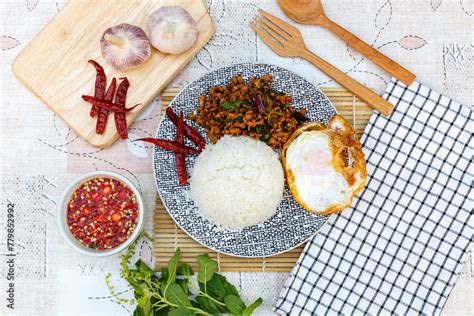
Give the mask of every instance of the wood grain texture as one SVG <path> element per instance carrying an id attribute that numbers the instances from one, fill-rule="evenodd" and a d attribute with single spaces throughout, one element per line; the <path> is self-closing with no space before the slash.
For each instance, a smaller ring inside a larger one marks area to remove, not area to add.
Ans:
<path id="1" fill-rule="evenodd" d="M 416 76 L 408 70 L 396 62 L 362 40 L 327 17 L 324 11 L 324 9 L 320 0 L 278 0 L 278 3 L 284 13 L 294 21 L 302 24 L 323 26 L 331 31 L 343 40 L 350 46 L 362 54 L 388 73 L 402 82 L 406 85 L 410 85 L 415 80 Z"/>
<path id="2" fill-rule="evenodd" d="M 346 42 L 350 46 L 359 52 L 373 62 L 382 69 L 408 86 L 412 84 L 416 78 L 416 75 L 376 49 L 365 42 L 358 37 L 328 18 L 323 25 L 324 26 Z"/>
<path id="3" fill-rule="evenodd" d="M 266 258 L 239 258 L 217 253 L 199 244 L 178 227 L 165 209 L 159 198 L 157 196 L 154 217 L 154 234 L 153 249 L 155 261 L 155 268 L 159 270 L 167 265 L 167 261 L 171 258 L 177 246 L 181 249 L 181 261 L 189 263 L 196 271 L 197 267 L 197 256 L 204 253 L 208 253 L 213 258 L 219 262 L 219 267 L 220 271 L 231 272 L 246 271 L 244 272 L 290 272 L 298 259 L 305 245 L 303 245 L 282 254 Z M 361 136 L 372 114 L 372 110 L 368 106 L 346 90 L 339 88 L 323 88 L 322 90 L 331 101 L 336 108 L 339 114 L 343 115 L 356 129 L 358 137 Z M 173 98 L 179 93 L 180 89 L 174 88 L 164 90 L 161 96 L 162 102 L 162 106 L 161 110 L 162 114 Z"/>
<path id="4" fill-rule="evenodd" d="M 268 13 L 263 10 L 259 10 L 260 16 L 256 17 L 250 24 L 252 28 L 265 43 L 275 52 L 283 57 L 299 57 L 307 60 L 335 81 L 365 102 L 372 108 L 386 116 L 390 115 L 394 108 L 393 105 L 372 90 L 366 87 L 335 67 L 311 52 L 306 46 L 301 33 L 299 30 L 286 22 Z"/>
<path id="5" fill-rule="evenodd" d="M 365 102 L 372 108 L 384 115 L 389 116 L 392 112 L 395 106 L 373 91 L 352 78 L 340 70 L 309 51 L 307 51 L 302 57 L 320 69 L 331 78 L 352 93 Z"/>
<path id="6" fill-rule="evenodd" d="M 130 84 L 126 107 L 139 103 L 143 104 L 127 114 L 127 122 L 129 126 L 134 120 L 196 54 L 215 33 L 213 22 L 202 0 L 157 0 L 135 1 L 107 0 L 71 0 L 45 28 L 41 31 L 17 57 L 13 63 L 13 71 L 19 80 L 25 84 L 28 88 L 60 117 L 79 135 L 92 145 L 102 147 L 110 146 L 118 138 L 112 114 L 109 118 L 104 135 L 96 135 L 95 130 L 96 119 L 89 116 L 90 105 L 81 99 L 82 94 L 93 95 L 96 71 L 86 61 L 90 59 L 96 60 L 103 66 L 110 82 L 112 78 L 128 77 Z M 178 4 L 187 10 L 197 22 L 199 33 L 198 40 L 191 49 L 180 55 L 163 54 L 153 48 L 151 56 L 144 64 L 137 68 L 121 71 L 112 68 L 102 57 L 99 41 L 106 28 L 122 23 L 127 23 L 139 26 L 149 33 L 147 22 L 149 14 L 161 6 Z"/>
<path id="7" fill-rule="evenodd" d="M 321 25 L 326 18 L 325 14 L 324 9 L 320 0 L 277 0 L 278 4 L 284 13 L 291 19 L 296 22 L 301 24 L 312 25 Z"/>

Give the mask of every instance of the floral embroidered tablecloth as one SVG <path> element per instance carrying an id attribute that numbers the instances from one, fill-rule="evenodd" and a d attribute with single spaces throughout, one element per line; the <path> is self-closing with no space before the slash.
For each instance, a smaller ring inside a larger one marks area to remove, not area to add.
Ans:
<path id="1" fill-rule="evenodd" d="M 62 9 L 66 2 L 61 0 L 1 0 L 0 5 L 0 69 L 1 131 L 0 146 L 1 156 L 0 203 L 0 314 L 37 315 L 78 314 L 91 315 L 96 314 L 107 315 L 128 314 L 133 310 L 131 306 L 117 304 L 108 292 L 104 281 L 106 273 L 112 273 L 112 280 L 122 287 L 125 295 L 131 295 L 130 291 L 118 276 L 119 262 L 117 256 L 97 259 L 78 254 L 63 241 L 56 226 L 56 204 L 64 186 L 79 174 L 98 169 L 106 169 L 118 171 L 135 181 L 144 195 L 147 213 L 145 228 L 151 232 L 155 193 L 151 159 L 151 148 L 138 146 L 129 141 L 120 141 L 106 149 L 93 148 L 83 141 L 24 87 L 12 74 L 11 65 L 14 58 L 37 33 Z M 328 16 L 417 74 L 417 80 L 465 105 L 473 105 L 474 42 L 472 37 L 474 0 L 347 0 L 329 1 L 324 2 Z M 207 0 L 207 5 L 217 27 L 215 36 L 170 85 L 182 86 L 210 70 L 238 62 L 259 62 L 275 64 L 294 70 L 319 86 L 336 85 L 320 72 L 300 59 L 284 59 L 277 56 L 266 47 L 248 27 L 248 23 L 259 7 L 287 20 L 274 1 Z M 309 48 L 353 77 L 381 93 L 391 78 L 327 31 L 319 27 L 300 26 Z M 250 300 L 262 295 L 266 305 L 259 310 L 259 314 L 271 314 L 271 307 L 286 277 L 284 273 L 229 273 L 228 277 L 239 286 L 245 298 Z M 444 314 L 474 313 L 472 294 L 474 289 L 473 264 L 470 258 L 443 311 Z M 159 119 L 159 95 L 130 128 L 130 139 L 154 135 Z M 151 243 L 144 242 L 140 248 L 140 255 L 149 263 L 153 261 Z"/>

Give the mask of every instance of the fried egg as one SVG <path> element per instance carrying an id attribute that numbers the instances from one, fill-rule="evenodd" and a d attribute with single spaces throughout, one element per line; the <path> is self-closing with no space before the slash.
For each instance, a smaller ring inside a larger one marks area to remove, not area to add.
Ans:
<path id="1" fill-rule="evenodd" d="M 361 191 L 365 184 L 366 178 L 366 169 L 364 157 L 359 141 L 355 138 L 355 131 L 347 121 L 340 115 L 336 115 L 330 121 L 327 127 L 320 123 L 311 123 L 303 126 L 296 131 L 285 145 L 282 151 L 282 161 L 290 191 L 297 202 L 303 206 L 306 210 L 320 214 L 328 214 L 340 211 L 349 206 L 354 195 Z"/>

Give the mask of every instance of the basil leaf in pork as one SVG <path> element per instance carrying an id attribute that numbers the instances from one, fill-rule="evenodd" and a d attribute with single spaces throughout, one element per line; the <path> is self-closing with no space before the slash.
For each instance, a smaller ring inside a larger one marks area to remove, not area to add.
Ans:
<path id="1" fill-rule="evenodd" d="M 241 105 L 245 103 L 245 101 L 241 100 L 237 100 L 235 101 L 227 101 L 220 104 L 221 107 L 226 110 L 232 110 L 240 108 Z"/>

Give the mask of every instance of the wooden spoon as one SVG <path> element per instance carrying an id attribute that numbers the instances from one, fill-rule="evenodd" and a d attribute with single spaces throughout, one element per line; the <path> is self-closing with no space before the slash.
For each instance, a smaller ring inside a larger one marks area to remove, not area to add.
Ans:
<path id="1" fill-rule="evenodd" d="M 387 72 L 402 82 L 406 85 L 410 85 L 415 80 L 416 76 L 411 72 L 360 39 L 356 36 L 337 24 L 326 16 L 322 4 L 320 0 L 277 0 L 278 4 L 286 15 L 297 23 L 309 25 L 320 25 L 330 30 L 342 39 L 349 45 L 361 53 Z"/>

